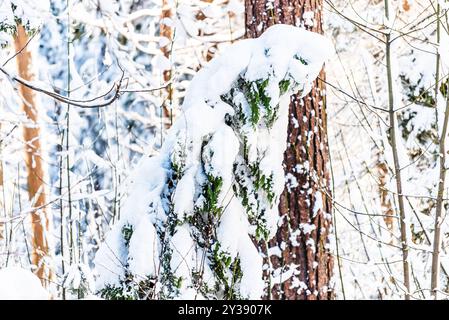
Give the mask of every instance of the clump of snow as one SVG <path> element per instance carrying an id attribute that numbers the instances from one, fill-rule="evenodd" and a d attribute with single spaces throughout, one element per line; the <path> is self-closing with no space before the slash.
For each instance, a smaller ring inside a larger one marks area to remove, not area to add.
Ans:
<path id="1" fill-rule="evenodd" d="M 305 11 L 303 14 L 304 24 L 309 27 L 313 27 L 314 25 L 314 15 L 315 15 L 313 11 Z"/>
<path id="2" fill-rule="evenodd" d="M 0 300 L 48 300 L 50 297 L 49 293 L 43 288 L 39 279 L 39 278 L 28 270 L 17 267 L 8 267 L 0 270 Z"/>
<path id="3" fill-rule="evenodd" d="M 160 194 L 164 186 L 160 181 L 165 181 L 165 174 L 158 161 L 158 156 L 153 158 L 143 158 L 138 165 L 139 171 L 135 171 L 131 177 L 129 194 L 122 208 L 123 215 L 119 222 L 113 228 L 109 233 L 103 244 L 99 249 L 96 255 L 96 268 L 100 275 L 97 279 L 96 283 L 98 288 L 102 288 L 105 284 L 112 284 L 119 285 L 119 279 L 125 278 L 124 266 L 128 266 L 130 270 L 134 271 L 138 278 L 142 278 L 148 276 L 153 276 L 158 265 L 158 260 L 159 244 L 151 217 L 156 216 L 159 209 L 162 210 L 161 205 L 157 198 Z M 152 216 L 147 213 L 150 206 L 156 211 Z M 126 236 L 129 231 L 129 239 L 125 241 Z M 153 179 L 148 180 L 152 175 Z"/>
<path id="4" fill-rule="evenodd" d="M 115 224 L 98 251 L 95 262 L 98 273 L 97 288 L 104 293 L 113 286 L 113 294 L 134 291 L 132 297 L 148 296 L 149 292 L 143 293 L 128 283 L 156 291 L 156 296 L 167 298 L 206 298 L 239 297 L 256 299 L 262 296 L 265 284 L 262 278 L 263 261 L 253 240 L 268 239 L 276 230 L 278 219 L 278 201 L 285 184 L 282 162 L 287 139 L 288 109 L 290 95 L 299 91 L 302 96 L 308 93 L 324 62 L 332 53 L 331 43 L 321 35 L 287 25 L 271 26 L 260 38 L 243 40 L 233 45 L 214 59 L 195 76 L 187 93 L 182 108 L 183 113 L 171 128 L 159 154 L 152 157 L 143 157 L 130 178 L 127 197 L 121 209 L 121 220 Z M 138 285 L 144 281 L 145 286 Z"/>
<path id="5" fill-rule="evenodd" d="M 20 21 L 23 26 L 28 30 L 35 30 L 41 25 L 43 20 L 49 15 L 49 11 L 50 5 L 48 0 L 33 1 L 17 0 L 2 0 L 0 4 L 0 31 L 3 29 L 9 29 L 14 30 L 16 26 L 16 20 Z"/>
<path id="6" fill-rule="evenodd" d="M 0 4 L 0 18 L 2 22 L 1 21 L 0 27 L 13 26 L 15 25 L 14 12 L 13 14 L 11 3 L 10 1 L 2 1 Z"/>

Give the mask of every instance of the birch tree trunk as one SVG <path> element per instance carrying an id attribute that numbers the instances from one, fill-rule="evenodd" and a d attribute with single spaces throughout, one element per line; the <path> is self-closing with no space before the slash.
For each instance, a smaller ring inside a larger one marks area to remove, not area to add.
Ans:
<path id="1" fill-rule="evenodd" d="M 272 272 L 265 274 L 269 286 L 265 299 L 332 299 L 334 294 L 330 284 L 333 268 L 333 260 L 329 246 L 332 204 L 330 196 L 329 153 L 327 143 L 324 83 L 317 78 L 311 93 L 302 99 L 295 95 L 291 97 L 289 126 L 288 131 L 288 145 L 284 157 L 284 163 L 287 187 L 280 198 L 279 213 L 281 217 L 280 225 L 276 237 L 268 243 L 268 247 L 277 249 L 267 249 L 272 253 L 266 263 L 270 264 Z M 269 26 L 280 23 L 294 25 L 301 25 L 314 32 L 322 33 L 322 0 L 245 0 L 246 18 L 246 37 L 251 38 L 259 36 Z M 261 250 L 267 252 L 266 244 L 261 244 Z M 324 79 L 325 75 L 323 70 L 318 78 Z"/>
<path id="2" fill-rule="evenodd" d="M 37 123 L 38 117 L 38 111 L 36 105 L 35 94 L 31 89 L 19 84 L 19 90 L 22 100 L 21 107 L 27 118 L 27 122 L 23 126 L 23 137 L 25 145 L 25 163 L 27 171 L 27 176 L 28 192 L 29 198 L 36 210 L 31 213 L 31 244 L 32 248 L 31 257 L 31 261 L 37 268 L 35 271 L 36 275 L 40 278 L 43 285 L 47 285 L 53 273 L 47 264 L 47 259 L 49 255 L 49 248 L 47 235 L 49 226 L 49 220 L 47 216 L 45 186 L 45 178 L 40 141 L 40 131 Z M 27 48 L 28 36 L 23 26 L 18 25 L 17 29 L 17 33 L 14 37 L 14 41 L 16 52 L 20 52 L 16 57 L 17 67 L 19 76 L 28 81 L 34 81 L 34 75 L 31 67 L 33 62 L 30 50 Z"/>

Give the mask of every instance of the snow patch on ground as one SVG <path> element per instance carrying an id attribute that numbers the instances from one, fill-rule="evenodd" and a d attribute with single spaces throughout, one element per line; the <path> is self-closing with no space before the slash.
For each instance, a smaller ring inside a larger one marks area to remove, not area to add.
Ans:
<path id="1" fill-rule="evenodd" d="M 48 300 L 50 297 L 49 293 L 43 288 L 40 281 L 37 276 L 32 273 L 28 270 L 17 267 L 8 267 L 0 270 L 0 300 Z"/>

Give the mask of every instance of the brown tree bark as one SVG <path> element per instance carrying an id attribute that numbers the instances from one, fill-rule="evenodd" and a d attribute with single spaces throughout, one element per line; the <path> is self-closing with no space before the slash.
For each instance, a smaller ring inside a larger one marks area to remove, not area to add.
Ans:
<path id="1" fill-rule="evenodd" d="M 388 178 L 389 174 L 388 167 L 385 161 L 379 160 L 376 166 L 376 170 L 378 175 L 381 211 L 384 216 L 384 220 L 388 230 L 393 231 L 393 218 L 394 212 L 388 188 L 387 187 Z"/>
<path id="2" fill-rule="evenodd" d="M 402 3 L 402 7 L 404 10 L 405 11 L 409 11 L 410 9 L 410 4 L 408 0 L 403 0 Z"/>
<path id="3" fill-rule="evenodd" d="M 331 228 L 331 220 L 332 202 L 330 197 L 329 152 L 327 144 L 324 82 L 316 79 L 311 93 L 302 99 L 295 95 L 291 96 L 290 119 L 288 129 L 288 145 L 284 157 L 285 172 L 293 175 L 298 183 L 297 187 L 291 187 L 290 193 L 286 187 L 280 199 L 279 210 L 281 223 L 276 236 L 267 244 L 270 248 L 279 247 L 281 254 L 271 254 L 266 262 L 270 264 L 272 272 L 264 274 L 269 285 L 265 299 L 332 299 L 334 294 L 330 283 L 333 272 L 333 260 L 329 246 L 329 235 Z M 251 38 L 259 36 L 269 26 L 280 23 L 301 26 L 315 32 L 322 33 L 322 0 L 245 0 L 246 16 L 246 37 Z M 262 244 L 260 249 L 267 253 L 266 246 Z M 318 78 L 324 79 L 325 75 L 323 70 Z M 282 280 L 280 273 L 286 275 Z M 276 282 L 276 277 L 281 279 Z M 294 273 L 290 277 L 289 272 Z"/>
<path id="4" fill-rule="evenodd" d="M 171 84 L 166 87 L 167 97 L 163 104 L 163 115 L 164 119 L 168 119 L 170 121 L 165 121 L 165 128 L 168 129 L 173 122 L 173 116 L 171 108 L 171 104 L 173 99 L 173 89 Z M 160 36 L 165 37 L 171 41 L 173 40 L 173 31 L 171 27 L 163 23 L 160 23 Z M 162 0 L 162 9 L 161 20 L 165 18 L 172 18 L 172 11 L 170 6 L 167 0 Z M 160 48 L 165 57 L 168 59 L 170 58 L 171 50 L 171 43 L 170 43 Z M 163 73 L 164 82 L 166 83 L 170 81 L 172 76 L 172 70 L 165 70 Z"/>
<path id="5" fill-rule="evenodd" d="M 53 273 L 45 261 L 50 254 L 47 235 L 49 226 L 49 220 L 47 216 L 45 188 L 45 178 L 42 157 L 41 157 L 40 132 L 38 124 L 38 111 L 36 105 L 35 93 L 31 89 L 19 84 L 19 90 L 22 100 L 21 107 L 27 118 L 28 122 L 23 125 L 23 135 L 25 146 L 25 163 L 27 171 L 27 179 L 29 200 L 34 201 L 33 207 L 38 208 L 31 213 L 31 244 L 32 248 L 31 257 L 31 261 L 37 268 L 34 273 L 40 278 L 43 285 L 47 285 Z M 18 24 L 17 33 L 14 37 L 15 51 L 20 53 L 16 56 L 18 74 L 22 78 L 29 81 L 34 81 L 34 76 L 32 69 L 32 58 L 30 50 L 27 48 L 28 36 L 23 26 Z"/>

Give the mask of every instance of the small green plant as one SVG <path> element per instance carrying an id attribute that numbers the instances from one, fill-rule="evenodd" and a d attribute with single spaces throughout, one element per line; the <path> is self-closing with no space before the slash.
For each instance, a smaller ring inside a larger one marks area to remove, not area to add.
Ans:
<path id="1" fill-rule="evenodd" d="M 127 224 L 122 227 L 122 235 L 125 242 L 125 244 L 128 248 L 133 232 L 133 228 L 132 225 L 128 224 Z"/>
<path id="2" fill-rule="evenodd" d="M 289 80 L 283 79 L 285 80 L 281 80 L 279 84 L 280 94 L 280 95 L 284 95 L 288 90 L 290 85 L 290 80 Z"/>
<path id="3" fill-rule="evenodd" d="M 224 290 L 224 297 L 227 299 L 236 299 L 238 296 L 238 290 L 236 290 L 235 284 L 241 279 L 242 275 L 240 266 L 240 262 L 238 258 L 233 259 L 228 253 L 222 250 L 219 242 L 218 241 L 214 243 L 211 259 L 211 264 L 212 268 L 216 275 L 218 281 L 216 285 Z"/>
<path id="4" fill-rule="evenodd" d="M 432 108 L 435 107 L 435 99 L 432 94 L 432 90 L 428 90 L 423 87 L 420 83 L 422 82 L 420 78 L 416 84 L 412 84 L 410 80 L 401 74 L 400 78 L 403 85 L 406 90 L 406 94 L 409 101 L 419 105 L 421 105 Z M 442 89 L 440 86 L 440 91 Z M 417 90 L 419 92 L 416 94 Z"/>
<path id="5" fill-rule="evenodd" d="M 299 55 L 295 55 L 294 58 L 294 59 L 299 60 L 302 64 L 307 66 L 308 64 L 308 62 L 300 56 Z"/>
<path id="6" fill-rule="evenodd" d="M 103 298 L 109 300 L 134 300 L 136 299 L 135 295 L 131 292 L 125 290 L 124 287 L 119 287 L 112 285 L 108 284 L 102 289 L 97 293 Z"/>
<path id="7" fill-rule="evenodd" d="M 206 174 L 207 178 L 207 181 L 203 188 L 203 194 L 205 198 L 204 205 L 202 211 L 212 214 L 212 216 L 216 217 L 220 217 L 223 207 L 218 203 L 218 199 L 223 183 L 222 177 L 215 177 L 210 174 Z"/>
<path id="8" fill-rule="evenodd" d="M 254 182 L 254 186 L 256 190 L 263 190 L 266 192 L 270 205 L 272 205 L 274 200 L 275 196 L 273 189 L 273 175 L 268 176 L 268 178 L 265 174 L 264 175 L 260 169 L 260 164 L 261 163 L 258 162 L 251 164 L 250 163 L 249 167 L 252 178 L 253 176 Z"/>
<path id="9" fill-rule="evenodd" d="M 264 119 L 267 127 L 271 127 L 274 122 L 276 118 L 276 113 L 271 104 L 271 97 L 267 96 L 266 89 L 269 83 L 269 78 L 262 80 L 257 80 L 253 82 L 244 82 L 244 89 L 250 108 L 251 113 L 250 116 L 250 121 L 254 126 L 258 125 L 260 119 L 261 113 L 262 109 L 264 113 Z"/>
<path id="10" fill-rule="evenodd" d="M 440 89 L 439 89 L 441 94 L 446 98 L 448 93 L 449 82 L 449 78 L 447 78 L 446 81 L 441 84 Z"/>

